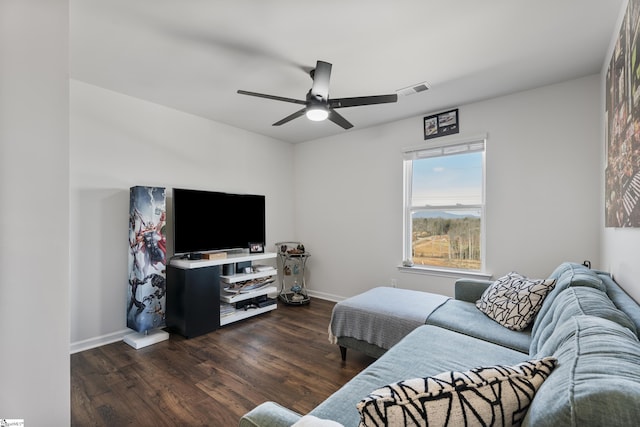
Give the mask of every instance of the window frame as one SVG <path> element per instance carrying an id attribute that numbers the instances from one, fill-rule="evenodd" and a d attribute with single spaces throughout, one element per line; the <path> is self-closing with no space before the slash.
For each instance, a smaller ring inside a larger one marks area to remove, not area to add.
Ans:
<path id="1" fill-rule="evenodd" d="M 403 149 L 403 262 L 400 268 L 413 272 L 426 272 L 449 276 L 464 276 L 488 278 L 492 275 L 486 272 L 486 160 L 487 134 L 480 134 L 466 137 L 452 137 L 424 144 Z M 459 268 L 422 265 L 414 265 L 412 261 L 412 213 L 419 210 L 424 210 L 424 207 L 412 206 L 413 161 L 423 158 L 448 156 L 463 153 L 482 152 L 482 190 L 481 204 L 467 205 L 438 206 L 433 209 L 462 210 L 472 208 L 481 210 L 480 239 L 480 259 L 481 265 L 479 270 Z"/>

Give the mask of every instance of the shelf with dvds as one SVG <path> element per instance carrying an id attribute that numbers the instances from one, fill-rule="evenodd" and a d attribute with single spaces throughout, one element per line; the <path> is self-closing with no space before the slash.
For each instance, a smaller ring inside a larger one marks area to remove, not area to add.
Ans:
<path id="1" fill-rule="evenodd" d="M 227 324 L 273 310 L 277 308 L 276 299 L 269 297 L 269 294 L 275 295 L 277 291 L 276 286 L 269 286 L 276 281 L 277 271 L 274 267 L 268 266 L 253 266 L 248 269 L 248 272 L 221 276 L 220 307 L 220 319 L 221 325 Z"/>
<path id="2" fill-rule="evenodd" d="M 275 295 L 277 291 L 277 287 L 265 285 L 257 289 L 244 293 L 237 293 L 221 290 L 220 301 L 220 322 L 221 326 L 274 310 L 277 308 L 277 302 L 275 298 L 271 298 L 270 295 Z"/>
<path id="3" fill-rule="evenodd" d="M 276 281 L 277 271 L 274 267 L 263 265 L 251 265 L 255 261 L 276 258 L 276 253 L 267 253 L 251 254 L 243 253 L 233 255 L 223 259 L 190 261 L 184 260 L 172 260 L 167 267 L 167 297 L 166 322 L 168 327 L 189 338 L 212 332 L 222 326 L 276 309 L 275 298 L 269 298 L 269 294 L 277 294 L 277 288 L 269 285 Z"/>

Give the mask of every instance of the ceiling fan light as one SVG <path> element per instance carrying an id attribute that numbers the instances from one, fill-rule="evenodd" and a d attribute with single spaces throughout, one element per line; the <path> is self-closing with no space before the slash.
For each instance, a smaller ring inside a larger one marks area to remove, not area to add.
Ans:
<path id="1" fill-rule="evenodd" d="M 308 119 L 312 121 L 323 121 L 327 119 L 329 114 L 328 110 L 326 108 L 320 107 L 311 107 L 313 108 L 308 108 L 305 113 Z"/>

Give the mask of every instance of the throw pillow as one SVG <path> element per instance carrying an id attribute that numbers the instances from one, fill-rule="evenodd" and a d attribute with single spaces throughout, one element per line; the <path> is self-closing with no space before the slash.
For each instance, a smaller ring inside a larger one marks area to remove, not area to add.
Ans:
<path id="1" fill-rule="evenodd" d="M 511 330 L 520 331 L 525 329 L 533 320 L 540 309 L 545 298 L 555 285 L 555 279 L 539 280 L 533 280 L 514 272 L 498 279 L 485 290 L 481 297 L 476 303 L 476 307 L 492 319 Z"/>
<path id="2" fill-rule="evenodd" d="M 503 366 L 480 367 L 464 372 L 445 372 L 433 377 L 411 379 L 388 385 L 374 391 L 357 404 L 360 414 L 360 427 L 375 426 L 470 426 L 474 425 L 515 426 L 520 425 L 537 390 L 556 365 L 556 358 L 547 357 L 542 359 L 527 361 L 511 367 Z"/>

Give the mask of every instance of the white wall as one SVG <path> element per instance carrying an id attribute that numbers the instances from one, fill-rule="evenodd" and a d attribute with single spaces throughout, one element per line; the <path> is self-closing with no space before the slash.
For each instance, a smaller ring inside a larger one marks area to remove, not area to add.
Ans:
<path id="1" fill-rule="evenodd" d="M 289 144 L 73 80 L 70 85 L 71 101 L 71 175 L 70 179 L 71 259 L 71 333 L 72 351 L 119 339 L 126 330 L 127 261 L 128 251 L 127 241 L 129 198 L 129 188 L 136 185 L 167 186 L 167 195 L 171 198 L 171 188 L 176 187 L 266 195 L 267 250 L 273 250 L 275 241 L 291 239 L 294 231 L 292 181 L 293 148 Z M 168 200 L 168 221 L 171 221 L 171 200 Z M 168 244 L 172 253 L 172 237 L 169 229 Z M 206 226 L 225 227 L 212 222 Z"/>
<path id="2" fill-rule="evenodd" d="M 620 284 L 631 297 L 640 302 L 640 229 L 636 228 L 630 229 L 625 229 L 605 228 L 603 235 L 603 258 L 602 265 L 604 270 L 611 272 L 616 282 Z"/>
<path id="3" fill-rule="evenodd" d="M 68 262 L 69 258 L 68 187 L 69 179 L 68 110 L 68 0 L 47 1 L 3 0 L 0 4 L 0 326 L 0 418 L 24 419 L 27 426 L 64 426 L 70 423 Z"/>
<path id="4" fill-rule="evenodd" d="M 600 154 L 602 142 L 599 136 L 599 75 L 589 77 L 459 107 L 462 136 L 488 132 L 486 193 L 487 211 L 487 269 L 494 277 L 515 270 L 532 277 L 545 277 L 561 262 L 591 260 L 596 268 L 600 258 L 599 225 L 602 202 L 600 195 Z M 301 144 L 295 145 L 297 234 L 313 255 L 309 262 L 309 288 L 317 294 L 336 299 L 353 295 L 375 286 L 389 284 L 394 277 L 400 287 L 452 294 L 452 278 L 401 272 L 397 268 L 402 258 L 402 148 L 423 143 L 422 116 Z"/>

